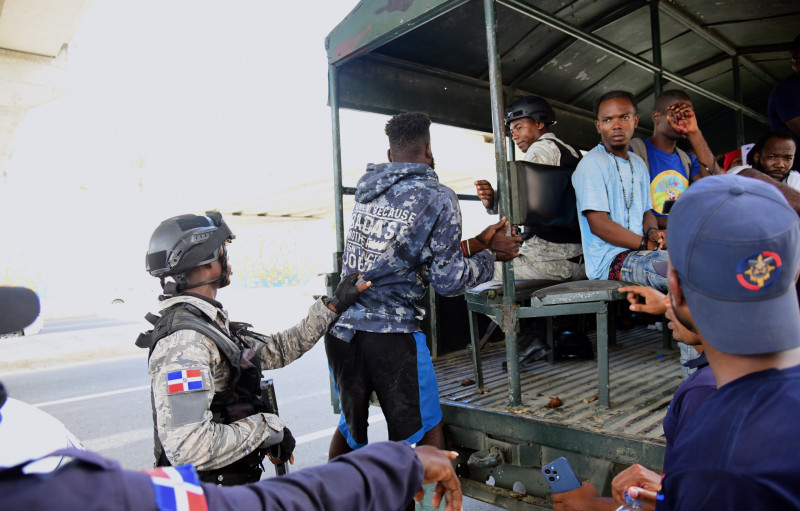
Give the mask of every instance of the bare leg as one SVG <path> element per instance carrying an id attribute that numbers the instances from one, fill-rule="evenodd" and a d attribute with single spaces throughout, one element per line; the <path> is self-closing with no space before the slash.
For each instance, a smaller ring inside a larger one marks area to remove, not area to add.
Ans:
<path id="1" fill-rule="evenodd" d="M 439 449 L 444 449 L 445 445 L 443 435 L 443 427 L 441 422 L 433 428 L 427 432 L 425 434 L 416 445 L 428 445 L 433 446 Z"/>
<path id="2" fill-rule="evenodd" d="M 328 461 L 340 455 L 348 453 L 354 451 L 348 444 L 346 440 L 338 429 L 334 433 L 329 448 L 329 454 Z"/>

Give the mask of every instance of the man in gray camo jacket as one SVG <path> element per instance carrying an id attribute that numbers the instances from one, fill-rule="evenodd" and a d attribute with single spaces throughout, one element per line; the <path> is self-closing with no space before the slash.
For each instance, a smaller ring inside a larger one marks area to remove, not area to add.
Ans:
<path id="1" fill-rule="evenodd" d="M 160 279 L 164 293 L 161 297 L 161 317 L 150 316 L 155 328 L 141 336 L 136 345 L 150 348 L 149 367 L 152 386 L 156 465 L 194 464 L 202 480 L 227 485 L 259 481 L 262 470 L 261 463 L 268 449 L 273 462 L 292 461 L 293 438 L 279 416 L 264 412 L 260 399 L 261 370 L 279 368 L 290 363 L 312 348 L 332 323 L 371 283 L 355 284 L 358 274 L 345 277 L 332 298 L 322 297 L 312 305 L 307 316 L 288 331 L 266 336 L 249 331 L 246 324 L 229 323 L 227 312 L 216 299 L 217 290 L 229 284 L 231 271 L 225 246 L 235 237 L 219 214 L 215 212 L 206 216 L 183 215 L 164 220 L 152 234 L 146 261 L 147 271 Z"/>

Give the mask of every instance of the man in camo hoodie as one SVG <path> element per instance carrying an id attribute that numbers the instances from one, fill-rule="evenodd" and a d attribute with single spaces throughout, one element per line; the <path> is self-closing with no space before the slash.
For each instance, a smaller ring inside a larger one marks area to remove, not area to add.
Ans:
<path id="1" fill-rule="evenodd" d="M 373 284 L 338 320 L 326 336 L 326 351 L 339 396 L 342 413 L 329 450 L 329 459 L 367 444 L 367 423 L 370 394 L 375 391 L 387 421 L 389 438 L 444 448 L 437 384 L 432 362 L 420 324 L 424 311 L 417 302 L 423 297 L 429 284 L 442 296 L 456 296 L 492 278 L 495 260 L 505 261 L 517 256 L 521 239 L 516 235 L 508 236 L 509 225 L 505 218 L 476 237 L 462 241 L 462 220 L 456 194 L 437 180 L 430 142 L 430 120 L 425 113 L 407 113 L 394 116 L 388 121 L 385 131 L 389 139 L 388 163 L 369 166 L 357 185 L 352 221 L 344 250 L 342 275 L 360 273 Z"/>

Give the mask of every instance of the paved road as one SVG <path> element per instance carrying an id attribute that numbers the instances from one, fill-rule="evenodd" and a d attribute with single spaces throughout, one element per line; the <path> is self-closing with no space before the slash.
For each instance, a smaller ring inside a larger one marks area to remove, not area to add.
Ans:
<path id="1" fill-rule="evenodd" d="M 68 332 L 127 325 L 139 324 L 139 322 L 135 321 L 110 317 L 89 317 L 85 318 L 73 318 L 47 321 L 37 335 L 43 335 L 62 332 Z"/>

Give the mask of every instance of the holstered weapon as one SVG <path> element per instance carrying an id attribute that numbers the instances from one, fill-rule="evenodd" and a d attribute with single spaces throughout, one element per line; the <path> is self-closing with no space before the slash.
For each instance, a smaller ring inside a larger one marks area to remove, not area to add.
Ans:
<path id="1" fill-rule="evenodd" d="M 266 379 L 262 378 L 260 382 L 261 398 L 262 404 L 265 412 L 270 414 L 279 415 L 278 410 L 277 400 L 272 379 Z M 289 472 L 287 463 L 279 463 L 275 465 L 276 476 L 286 475 Z"/>

